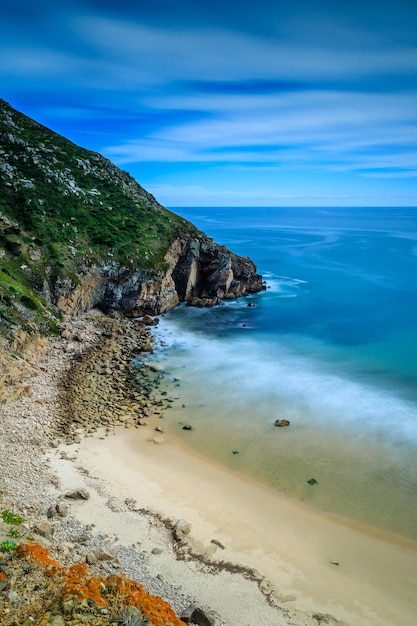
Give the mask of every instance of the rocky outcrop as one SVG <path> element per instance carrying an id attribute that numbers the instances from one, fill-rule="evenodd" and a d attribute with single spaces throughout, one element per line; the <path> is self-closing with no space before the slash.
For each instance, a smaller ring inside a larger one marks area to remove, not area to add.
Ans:
<path id="1" fill-rule="evenodd" d="M 85 275 L 81 276 L 77 285 L 68 279 L 55 285 L 55 304 L 66 314 L 77 314 L 97 306 L 105 312 L 118 311 L 129 315 L 159 314 L 172 308 L 183 301 L 193 306 L 211 306 L 226 298 L 234 298 L 250 293 L 254 293 L 263 289 L 262 277 L 256 273 L 256 265 L 248 258 L 239 256 L 209 239 L 191 238 L 177 238 L 170 246 L 165 256 L 167 270 L 155 277 L 148 274 L 145 270 L 125 268 L 116 262 L 108 262 L 99 267 L 94 267 Z"/>
<path id="2" fill-rule="evenodd" d="M 256 266 L 248 257 L 241 257 L 231 252 L 226 248 L 215 243 L 211 240 L 199 240 L 195 238 L 181 242 L 181 254 L 171 274 L 180 300 L 189 302 L 207 299 L 217 301 L 223 298 L 233 298 L 250 293 L 257 292 L 262 289 L 262 277 L 256 273 Z"/>

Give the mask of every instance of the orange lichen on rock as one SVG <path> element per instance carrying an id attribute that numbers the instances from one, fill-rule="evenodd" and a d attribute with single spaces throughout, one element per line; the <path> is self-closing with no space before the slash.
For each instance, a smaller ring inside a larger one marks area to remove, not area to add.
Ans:
<path id="1" fill-rule="evenodd" d="M 179 619 L 169 604 L 160 598 L 149 594 L 141 584 L 135 581 L 125 578 L 123 574 L 109 576 L 105 578 L 98 576 L 91 576 L 87 565 L 83 564 L 74 565 L 68 568 L 61 566 L 53 559 L 49 555 L 47 550 L 35 542 L 18 545 L 17 554 L 21 558 L 27 557 L 41 566 L 45 568 L 45 572 L 49 577 L 58 574 L 62 584 L 62 597 L 76 596 L 80 600 L 91 600 L 97 607 L 108 607 L 112 597 L 117 598 L 124 605 L 138 607 L 149 623 L 155 626 L 184 626 L 184 622 Z"/>
<path id="2" fill-rule="evenodd" d="M 112 585 L 117 593 L 124 597 L 126 603 L 139 608 L 150 624 L 157 626 L 183 626 L 185 623 L 178 619 L 170 605 L 160 598 L 149 594 L 143 586 L 139 583 L 126 578 L 122 575 L 115 577 L 109 577 L 107 583 Z"/>
<path id="3" fill-rule="evenodd" d="M 27 543 L 25 544 L 20 544 L 17 548 L 17 554 L 20 558 L 29 557 L 33 561 L 44 567 L 52 567 L 56 571 L 60 568 L 55 560 L 49 556 L 48 550 L 36 543 Z"/>
<path id="4" fill-rule="evenodd" d="M 0 581 L 4 580 L 6 577 L 7 576 L 3 573 L 0 573 Z"/>
<path id="5" fill-rule="evenodd" d="M 81 600 L 85 599 L 93 601 L 97 606 L 107 607 L 107 600 L 102 596 L 102 591 L 105 587 L 105 581 L 100 577 L 92 577 L 89 573 L 88 569 L 86 565 L 74 565 L 64 572 L 63 576 L 64 582 L 64 595 L 75 595 Z"/>

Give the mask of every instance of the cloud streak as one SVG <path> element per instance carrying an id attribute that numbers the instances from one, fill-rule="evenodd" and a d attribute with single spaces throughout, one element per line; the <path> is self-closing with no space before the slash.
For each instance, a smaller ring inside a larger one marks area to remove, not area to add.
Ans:
<path id="1" fill-rule="evenodd" d="M 145 8 L 111 0 L 78 0 L 55 5 L 45 0 L 19 12 L 9 7 L 0 26 L 0 53 L 7 63 L 0 64 L 0 76 L 7 92 L 1 95 L 42 122 L 126 166 L 144 184 L 171 190 L 173 200 L 175 183 L 184 189 L 221 189 L 226 201 L 230 197 L 223 183 L 228 175 L 231 187 L 244 186 L 248 199 L 250 186 L 262 185 L 277 186 L 267 197 L 283 198 L 277 187 L 284 180 L 276 172 L 284 173 L 318 201 L 320 181 L 323 197 L 362 197 L 367 188 L 370 197 L 380 198 L 391 183 L 389 203 L 396 203 L 396 198 L 417 197 L 417 189 L 413 187 L 417 165 L 417 11 L 401 0 L 378 7 L 370 0 L 364 0 L 359 10 L 349 4 L 340 14 L 334 3 L 318 0 L 313 11 L 309 2 L 300 0 L 297 11 L 283 6 L 265 11 L 243 2 L 238 13 L 233 3 L 212 1 L 209 11 L 186 0 L 178 0 L 174 8 L 168 1 L 156 0 Z M 193 184 L 199 175 L 201 184 Z"/>

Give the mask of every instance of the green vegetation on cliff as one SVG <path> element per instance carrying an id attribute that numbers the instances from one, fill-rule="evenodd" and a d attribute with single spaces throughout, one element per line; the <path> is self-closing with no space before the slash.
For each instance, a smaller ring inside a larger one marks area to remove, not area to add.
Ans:
<path id="1" fill-rule="evenodd" d="M 171 242 L 183 232 L 198 232 L 192 225 L 164 208 L 127 173 L 119 169 L 103 156 L 80 147 L 17 111 L 0 98 L 0 332 L 6 333 L 14 323 L 30 331 L 32 326 L 44 328 L 48 332 L 53 328 L 59 313 L 52 305 L 50 295 L 57 281 L 69 280 L 74 284 L 93 266 L 113 261 L 130 269 L 140 268 L 150 275 L 156 275 L 165 268 L 164 256 Z"/>

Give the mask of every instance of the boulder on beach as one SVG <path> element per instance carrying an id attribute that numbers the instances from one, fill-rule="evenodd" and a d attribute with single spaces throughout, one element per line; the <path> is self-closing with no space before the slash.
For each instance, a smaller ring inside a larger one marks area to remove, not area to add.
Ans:
<path id="1" fill-rule="evenodd" d="M 190 533 L 191 529 L 191 525 L 187 522 L 185 520 L 181 519 L 181 520 L 177 521 L 173 529 L 173 536 L 175 540 L 180 541 L 184 540 L 186 536 Z"/>
<path id="2" fill-rule="evenodd" d="M 89 499 L 90 495 L 88 491 L 84 488 L 79 488 L 66 493 L 64 497 L 71 499 L 80 499 L 85 500 Z"/>
<path id="3" fill-rule="evenodd" d="M 201 607 L 193 605 L 181 613 L 181 620 L 186 624 L 194 624 L 197 626 L 215 626 L 216 620 L 214 616 L 206 610 Z"/>

